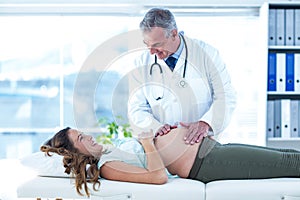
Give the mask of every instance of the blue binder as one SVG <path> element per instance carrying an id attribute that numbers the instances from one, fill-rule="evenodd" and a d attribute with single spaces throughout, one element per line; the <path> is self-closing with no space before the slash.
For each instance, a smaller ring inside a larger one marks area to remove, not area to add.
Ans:
<path id="1" fill-rule="evenodd" d="M 276 53 L 270 52 L 269 51 L 268 66 L 268 91 L 276 91 Z"/>
<path id="2" fill-rule="evenodd" d="M 294 53 L 286 53 L 286 91 L 294 91 L 295 87 L 294 89 Z"/>

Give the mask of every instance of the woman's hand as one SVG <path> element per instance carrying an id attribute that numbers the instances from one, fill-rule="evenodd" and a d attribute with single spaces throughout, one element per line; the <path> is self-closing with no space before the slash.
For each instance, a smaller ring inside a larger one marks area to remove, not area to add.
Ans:
<path id="1" fill-rule="evenodd" d="M 168 134 L 171 130 L 172 129 L 179 127 L 177 125 L 173 125 L 173 126 L 168 124 L 164 124 L 163 126 L 158 129 L 155 135 L 156 137 L 158 136 L 162 136 Z"/>
<path id="2" fill-rule="evenodd" d="M 143 132 L 139 134 L 138 135 L 138 140 L 143 144 L 145 142 L 152 142 L 154 138 L 153 132 L 152 128 L 149 132 Z"/>
<path id="3" fill-rule="evenodd" d="M 105 178 L 111 180 L 116 180 L 123 181 L 140 183 L 163 184 L 167 182 L 168 178 L 165 168 L 164 164 L 153 142 L 154 135 L 152 129 L 148 132 L 143 132 L 138 135 L 138 139 L 142 145 L 144 149 L 147 159 L 147 164 L 146 168 L 143 168 L 131 165 L 124 162 L 116 161 L 108 162 L 104 164 L 101 168 L 101 175 Z"/>
<path id="4" fill-rule="evenodd" d="M 168 176 L 167 176 L 164 164 L 153 142 L 154 137 L 152 131 L 148 132 L 143 132 L 138 135 L 138 139 L 142 146 L 143 146 L 146 157 L 147 162 L 147 166 L 143 167 L 140 167 L 133 165 L 120 161 L 113 161 L 105 163 L 100 169 L 101 171 L 101 177 L 105 178 L 109 180 L 113 180 L 131 182 L 139 183 L 162 184 L 166 183 L 168 180 Z"/>

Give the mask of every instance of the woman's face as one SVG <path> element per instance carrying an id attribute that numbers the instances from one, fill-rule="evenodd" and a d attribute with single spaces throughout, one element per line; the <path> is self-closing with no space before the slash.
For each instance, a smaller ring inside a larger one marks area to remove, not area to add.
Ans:
<path id="1" fill-rule="evenodd" d="M 74 129 L 70 129 L 69 131 L 68 129 L 68 136 L 71 141 L 74 145 L 74 147 L 80 151 L 82 153 L 86 155 L 91 155 L 97 158 L 100 158 L 102 154 L 103 146 L 98 144 L 94 139 L 92 136 L 88 135 Z"/>

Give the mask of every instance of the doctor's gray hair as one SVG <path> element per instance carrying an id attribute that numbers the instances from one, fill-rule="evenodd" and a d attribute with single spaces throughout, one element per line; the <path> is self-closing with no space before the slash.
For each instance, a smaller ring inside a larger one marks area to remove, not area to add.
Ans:
<path id="1" fill-rule="evenodd" d="M 168 10 L 167 9 L 159 8 L 152 8 L 145 14 L 144 18 L 140 23 L 140 28 L 142 31 L 143 32 L 150 32 L 152 27 L 160 27 L 165 29 L 166 31 L 166 37 L 167 37 L 171 36 L 172 30 L 176 29 L 177 31 L 177 27 L 174 15 Z"/>

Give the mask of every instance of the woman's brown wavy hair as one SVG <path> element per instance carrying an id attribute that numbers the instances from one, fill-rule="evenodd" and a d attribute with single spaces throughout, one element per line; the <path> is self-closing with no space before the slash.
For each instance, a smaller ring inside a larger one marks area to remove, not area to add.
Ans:
<path id="1" fill-rule="evenodd" d="M 51 153 L 56 153 L 63 156 L 63 164 L 65 168 L 65 173 L 72 174 L 75 178 L 75 182 L 76 190 L 78 194 L 83 195 L 81 191 L 83 187 L 86 194 L 89 198 L 90 195 L 87 183 L 93 183 L 93 189 L 97 191 L 100 186 L 99 175 L 100 173 L 97 166 L 99 159 L 92 156 L 88 156 L 81 153 L 75 148 L 73 144 L 70 140 L 68 136 L 68 131 L 72 128 L 68 127 L 63 129 L 58 132 L 50 139 L 41 146 L 40 150 L 46 153 L 46 155 L 51 156 Z"/>

